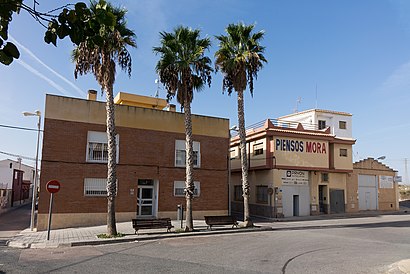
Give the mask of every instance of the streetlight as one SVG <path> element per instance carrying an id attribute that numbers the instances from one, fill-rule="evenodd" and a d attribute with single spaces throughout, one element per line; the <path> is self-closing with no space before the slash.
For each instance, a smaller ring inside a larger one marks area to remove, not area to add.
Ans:
<path id="1" fill-rule="evenodd" d="M 30 112 L 23 112 L 24 117 L 25 116 L 37 116 L 38 118 L 37 131 L 38 132 L 37 137 L 36 154 L 35 167 L 35 174 L 33 191 L 32 198 L 32 206 L 31 213 L 30 228 L 33 232 L 34 224 L 35 207 L 37 196 L 37 191 L 38 171 L 38 156 L 39 148 L 40 134 L 41 116 L 41 112 L 37 109 L 34 113 Z"/>
<path id="2" fill-rule="evenodd" d="M 386 156 L 381 156 L 376 159 L 378 160 L 385 160 L 386 158 Z"/>

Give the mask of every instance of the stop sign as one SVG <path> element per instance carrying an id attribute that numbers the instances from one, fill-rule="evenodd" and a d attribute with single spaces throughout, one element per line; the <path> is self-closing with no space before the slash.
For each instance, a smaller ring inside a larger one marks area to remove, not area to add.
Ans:
<path id="1" fill-rule="evenodd" d="M 57 193 L 60 189 L 60 183 L 56 180 L 52 180 L 50 181 L 46 184 L 46 188 L 49 193 Z"/>

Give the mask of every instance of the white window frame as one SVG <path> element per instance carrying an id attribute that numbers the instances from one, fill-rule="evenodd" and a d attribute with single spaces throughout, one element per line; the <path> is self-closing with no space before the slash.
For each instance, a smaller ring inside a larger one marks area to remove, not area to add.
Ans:
<path id="1" fill-rule="evenodd" d="M 175 166 L 178 167 L 185 167 L 186 165 L 186 141 L 184 140 L 176 140 L 175 143 Z M 201 165 L 200 143 L 201 142 L 193 141 L 193 142 L 193 146 L 194 156 L 196 152 L 196 164 L 195 161 L 195 155 L 194 158 L 194 167 L 198 169 Z"/>
<path id="2" fill-rule="evenodd" d="M 108 159 L 100 158 L 102 159 L 94 159 L 90 158 L 90 144 L 101 144 L 102 147 L 108 144 L 107 132 L 104 132 L 88 131 L 87 137 L 86 158 L 86 162 L 99 163 L 107 163 Z M 116 138 L 116 161 L 118 164 L 119 160 L 119 136 L 117 133 Z M 108 152 L 107 154 L 107 158 L 108 158 Z"/>
<path id="3" fill-rule="evenodd" d="M 84 178 L 84 196 L 87 197 L 106 197 L 107 195 L 107 178 Z M 118 192 L 118 179 L 116 182 L 116 195 Z M 86 193 L 89 191 L 94 191 L 97 193 Z"/>
<path id="4" fill-rule="evenodd" d="M 185 189 L 185 181 L 174 181 L 174 192 L 173 192 L 175 197 L 184 197 L 185 195 L 184 191 Z M 200 195 L 200 182 L 198 181 L 194 181 L 194 197 L 199 197 Z M 177 194 L 177 189 L 179 190 Z M 182 190 L 182 195 L 181 192 L 181 188 Z"/>
<path id="5" fill-rule="evenodd" d="M 263 155 L 264 153 L 264 143 L 262 142 L 258 143 L 253 144 L 253 154 L 254 156 Z M 262 150 L 262 153 L 259 153 L 260 150 Z"/>

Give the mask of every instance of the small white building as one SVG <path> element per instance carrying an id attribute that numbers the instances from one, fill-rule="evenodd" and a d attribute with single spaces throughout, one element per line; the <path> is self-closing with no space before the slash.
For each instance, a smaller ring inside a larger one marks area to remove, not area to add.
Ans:
<path id="1" fill-rule="evenodd" d="M 348 113 L 335 111 L 316 109 L 313 109 L 286 115 L 278 118 L 278 124 L 283 125 L 288 124 L 290 128 L 293 125 L 297 126 L 297 123 L 301 123 L 305 129 L 318 130 L 325 130 L 326 128 L 330 128 L 330 133 L 340 138 L 352 138 L 352 114 Z"/>
<path id="2" fill-rule="evenodd" d="M 8 159 L 0 160 L 0 210 L 21 203 L 26 202 L 31 199 L 32 195 L 32 190 L 34 181 L 35 173 L 35 168 L 22 163 L 21 162 Z"/>

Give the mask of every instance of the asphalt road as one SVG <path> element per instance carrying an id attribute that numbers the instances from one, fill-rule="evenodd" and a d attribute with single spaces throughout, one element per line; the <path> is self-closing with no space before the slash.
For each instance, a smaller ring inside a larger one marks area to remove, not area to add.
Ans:
<path id="1" fill-rule="evenodd" d="M 14 208 L 7 212 L 0 215 L 0 246 L 5 244 L 6 241 L 23 230 L 29 227 L 30 225 L 31 204 L 27 204 L 22 206 Z"/>
<path id="2" fill-rule="evenodd" d="M 410 258 L 410 215 L 368 218 L 361 224 L 350 224 L 349 219 L 335 221 L 338 225 L 330 227 L 322 227 L 318 225 L 311 229 L 282 230 L 224 235 L 203 236 L 109 245 L 51 249 L 30 249 L 18 250 L 0 246 L 0 273 L 143 273 L 309 273 L 387 273 L 391 264 L 401 260 Z"/>

